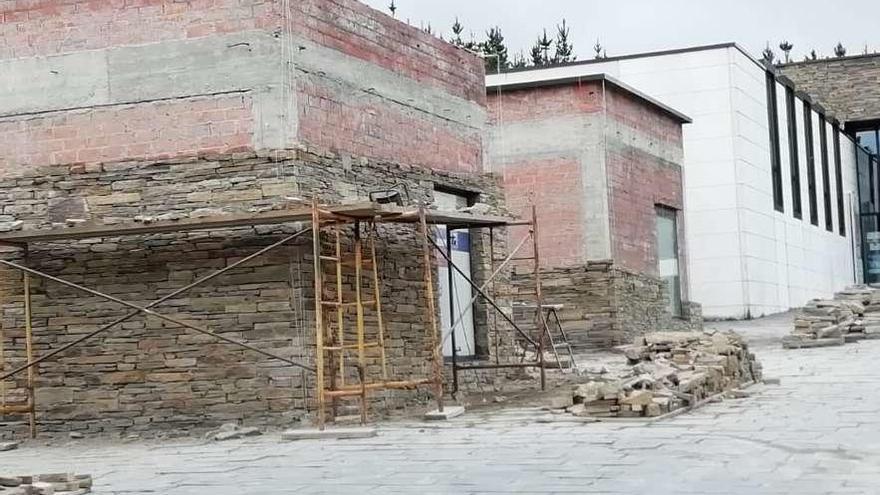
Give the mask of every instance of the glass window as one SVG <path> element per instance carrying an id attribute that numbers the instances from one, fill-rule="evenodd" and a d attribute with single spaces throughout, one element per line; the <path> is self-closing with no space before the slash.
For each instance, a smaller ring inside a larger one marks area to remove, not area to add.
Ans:
<path id="1" fill-rule="evenodd" d="M 871 152 L 876 155 L 878 154 L 878 150 L 880 150 L 880 146 L 878 146 L 877 132 L 876 128 L 871 130 L 861 131 L 856 133 L 857 143 Z"/>
<path id="2" fill-rule="evenodd" d="M 824 114 L 819 114 L 819 119 L 820 157 L 821 171 L 823 183 L 823 188 L 822 192 L 824 209 L 824 217 L 826 230 L 833 232 L 832 204 L 830 178 L 828 150 L 827 135 L 827 122 Z"/>
<path id="3" fill-rule="evenodd" d="M 788 132 L 788 137 L 790 164 L 790 178 L 792 195 L 793 211 L 794 218 L 802 219 L 802 211 L 801 188 L 799 162 L 798 137 L 794 89 L 790 87 L 786 87 L 786 112 Z"/>
<path id="4" fill-rule="evenodd" d="M 656 231 L 658 270 L 661 279 L 666 282 L 669 312 L 675 316 L 681 316 L 681 288 L 679 264 L 677 225 L 677 210 L 662 206 L 657 206 Z"/>
<path id="5" fill-rule="evenodd" d="M 781 164 L 779 134 L 779 121 L 777 105 L 777 100 L 776 81 L 773 73 L 768 71 L 766 75 L 767 106 L 770 137 L 771 165 L 771 170 L 772 188 L 774 207 L 777 211 L 784 212 L 784 207 Z"/>
<path id="6" fill-rule="evenodd" d="M 841 157 L 840 134 L 840 130 L 836 123 L 833 127 L 833 149 L 835 173 L 835 186 L 837 198 L 838 233 L 842 236 L 846 236 L 844 198 Z"/>
<path id="7" fill-rule="evenodd" d="M 818 216 L 817 193 L 815 162 L 815 155 L 813 129 L 813 114 L 811 104 L 804 100 L 804 130 L 807 172 L 808 192 L 809 198 L 808 198 L 810 218 L 811 224 L 818 226 Z"/>

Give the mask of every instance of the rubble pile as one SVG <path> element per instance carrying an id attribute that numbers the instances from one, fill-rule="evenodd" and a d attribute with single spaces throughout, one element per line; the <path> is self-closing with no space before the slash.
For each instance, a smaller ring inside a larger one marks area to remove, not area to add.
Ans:
<path id="1" fill-rule="evenodd" d="M 8 476 L 0 474 L 0 495 L 78 495 L 91 493 L 92 481 L 91 475 L 77 475 L 69 473 L 54 473 L 22 476 Z"/>
<path id="2" fill-rule="evenodd" d="M 621 347 L 629 365 L 613 377 L 599 376 L 575 387 L 573 394 L 573 404 L 567 410 L 576 416 L 610 417 L 656 417 L 683 407 L 693 405 L 710 396 L 750 384 L 761 379 L 761 366 L 740 335 L 732 332 L 658 332 L 638 337 L 634 344 Z"/>
<path id="3" fill-rule="evenodd" d="M 880 338 L 880 290 L 865 286 L 855 286 L 834 294 L 834 299 L 813 299 L 799 311 L 794 320 L 794 328 L 791 334 L 783 338 L 783 347 L 790 349 L 835 346 L 864 339 Z"/>

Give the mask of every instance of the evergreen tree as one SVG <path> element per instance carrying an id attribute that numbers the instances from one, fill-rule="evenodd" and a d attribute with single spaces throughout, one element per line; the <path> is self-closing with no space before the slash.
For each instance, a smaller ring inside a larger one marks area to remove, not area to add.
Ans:
<path id="1" fill-rule="evenodd" d="M 813 60 L 818 60 L 818 56 L 816 51 L 814 50 L 816 49 L 812 49 L 810 53 L 810 59 Z"/>
<path id="2" fill-rule="evenodd" d="M 530 59 L 532 66 L 538 67 L 545 65 L 545 63 L 542 49 L 540 39 L 530 48 Z"/>
<path id="3" fill-rule="evenodd" d="M 450 40 L 451 43 L 457 46 L 464 46 L 464 43 L 461 37 L 461 35 L 464 29 L 457 16 L 454 23 L 452 27 L 453 36 Z"/>
<path id="4" fill-rule="evenodd" d="M 763 57 L 762 59 L 766 64 L 771 65 L 774 63 L 775 58 L 775 54 L 770 47 L 768 42 L 765 48 L 762 53 Z"/>
<path id="5" fill-rule="evenodd" d="M 515 55 L 512 60 L 511 67 L 516 69 L 523 68 L 527 67 L 527 61 L 522 51 L 521 51 Z"/>
<path id="6" fill-rule="evenodd" d="M 508 58 L 508 50 L 504 43 L 504 38 L 500 28 L 497 26 L 487 30 L 487 37 L 486 41 L 482 43 L 482 51 L 485 56 L 486 73 L 495 73 L 509 68 L 510 64 Z"/>
<path id="7" fill-rule="evenodd" d="M 392 17 L 396 17 L 396 15 L 397 7 L 394 0 L 391 0 L 391 2 L 389 6 L 388 5 L 389 10 L 391 13 Z"/>
<path id="8" fill-rule="evenodd" d="M 793 44 L 786 40 L 779 44 L 779 48 L 783 51 L 785 59 L 785 63 L 790 63 L 790 53 L 793 48 Z"/>
<path id="9" fill-rule="evenodd" d="M 844 57 L 846 54 L 846 49 L 840 42 L 835 46 L 834 51 L 834 55 L 839 58 L 840 57 Z"/>
<path id="10" fill-rule="evenodd" d="M 599 40 L 598 38 L 596 43 L 593 47 L 595 54 L 594 58 L 597 59 L 602 59 L 603 57 L 603 53 L 604 49 Z"/>
<path id="11" fill-rule="evenodd" d="M 570 29 L 567 25 L 564 17 L 561 25 L 557 25 L 557 34 L 555 44 L 555 54 L 553 58 L 553 63 L 564 63 L 572 61 L 577 58 L 573 54 L 574 47 L 569 40 Z"/>
<path id="12" fill-rule="evenodd" d="M 542 51 L 543 65 L 549 65 L 552 61 L 549 55 L 549 51 L 554 41 L 548 37 L 546 29 L 544 29 L 542 35 L 539 39 L 538 42 Z"/>

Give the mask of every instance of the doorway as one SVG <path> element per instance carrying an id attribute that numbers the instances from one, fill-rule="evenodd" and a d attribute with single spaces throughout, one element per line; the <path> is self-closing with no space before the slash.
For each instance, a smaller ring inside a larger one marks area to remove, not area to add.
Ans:
<path id="1" fill-rule="evenodd" d="M 440 309 L 443 343 L 442 350 L 444 357 L 451 357 L 455 348 L 455 355 L 459 357 L 471 357 L 476 356 L 473 311 L 469 304 L 473 296 L 473 290 L 465 277 L 453 270 L 450 278 L 450 268 L 442 257 L 438 257 L 438 275 L 439 283 L 438 302 Z M 471 279 L 471 245 L 469 230 L 454 230 L 449 232 L 446 226 L 438 225 L 436 229 L 436 240 L 438 245 L 449 253 L 454 264 Z M 454 211 L 470 205 L 469 196 L 443 191 L 434 191 L 434 208 L 443 211 Z M 455 320 L 455 329 L 451 328 Z"/>

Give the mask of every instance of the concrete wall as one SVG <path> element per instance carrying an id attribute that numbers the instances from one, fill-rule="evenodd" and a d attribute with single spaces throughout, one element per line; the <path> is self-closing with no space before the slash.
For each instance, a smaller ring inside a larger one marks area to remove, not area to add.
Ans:
<path id="1" fill-rule="evenodd" d="M 798 87 L 843 121 L 847 122 L 880 119 L 880 90 L 877 83 L 880 76 L 880 54 L 871 54 L 791 63 L 779 67 L 780 72 L 795 82 Z"/>
<path id="2" fill-rule="evenodd" d="M 707 316 L 740 318 L 773 313 L 802 305 L 810 297 L 826 297 L 854 281 L 852 225 L 848 224 L 845 238 L 837 233 L 836 193 L 832 183 L 832 197 L 835 232 L 826 232 L 822 218 L 819 227 L 792 217 L 784 101 L 779 106 L 780 126 L 785 213 L 773 209 L 768 116 L 763 67 L 733 44 L 707 48 L 636 56 L 498 76 L 489 76 L 490 83 L 527 81 L 547 77 L 571 77 L 607 73 L 690 116 L 694 123 L 683 128 L 686 236 L 689 286 Z M 854 152 L 851 139 L 842 137 L 844 204 L 856 196 Z M 802 185 L 806 185 L 806 172 L 802 169 Z M 822 190 L 821 176 L 817 178 L 818 190 Z M 802 194 L 805 210 L 807 196 Z"/>
<path id="3" fill-rule="evenodd" d="M 199 153 L 288 148 L 300 144 L 373 158 L 401 160 L 414 165 L 449 170 L 480 171 L 482 160 L 482 126 L 485 121 L 482 60 L 353 0 L 315 0 L 291 2 L 291 12 L 283 12 L 281 1 L 106 2 L 57 0 L 40 2 L 10 1 L 0 6 L 0 93 L 0 145 L 9 150 L 0 161 L 0 171 L 19 174 L 24 166 L 194 155 Z"/>

